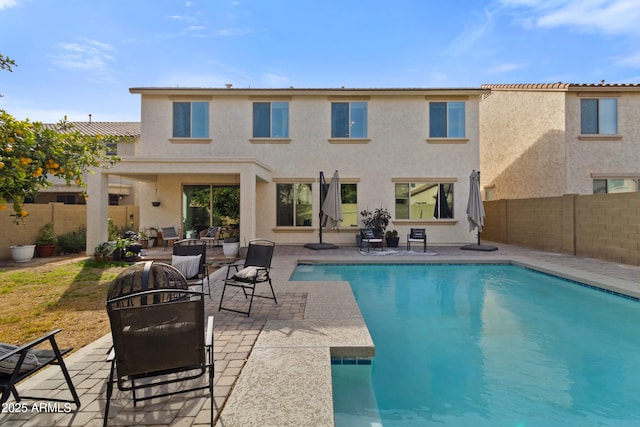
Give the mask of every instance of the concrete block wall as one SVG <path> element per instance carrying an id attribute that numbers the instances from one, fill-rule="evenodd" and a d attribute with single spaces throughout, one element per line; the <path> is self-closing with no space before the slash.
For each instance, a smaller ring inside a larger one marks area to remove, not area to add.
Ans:
<path id="1" fill-rule="evenodd" d="M 54 225 L 54 234 L 60 235 L 77 230 L 81 227 L 86 227 L 86 205 L 67 205 L 60 203 L 50 203 L 48 204 L 27 204 L 23 206 L 29 215 L 25 220 L 24 225 L 17 225 L 12 222 L 13 217 L 9 216 L 13 213 L 11 205 L 3 205 L 7 208 L 0 211 L 0 261 L 7 261 L 11 260 L 9 245 L 35 244 L 39 231 L 47 223 L 51 221 Z M 139 207 L 128 205 L 126 206 L 109 206 L 109 216 L 114 222 L 117 227 L 130 226 L 131 215 L 133 215 L 134 225 L 133 229 L 137 231 L 139 220 Z"/>
<path id="2" fill-rule="evenodd" d="M 581 195 L 567 195 L 559 197 L 490 201 L 485 203 L 485 228 L 482 234 L 482 239 L 545 250 L 595 258 L 632 265 L 640 265 L 640 193 L 622 193 L 618 194 Z"/>

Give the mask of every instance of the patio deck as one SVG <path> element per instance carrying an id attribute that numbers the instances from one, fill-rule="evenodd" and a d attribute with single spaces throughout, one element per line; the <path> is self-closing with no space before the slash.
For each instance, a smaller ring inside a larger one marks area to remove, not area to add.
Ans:
<path id="1" fill-rule="evenodd" d="M 462 250 L 458 247 L 431 246 L 432 255 L 390 251 L 362 254 L 354 247 L 316 251 L 299 246 L 277 246 L 272 265 L 272 276 L 278 300 L 277 306 L 270 300 L 256 299 L 250 317 L 235 313 L 217 311 L 221 290 L 220 282 L 225 268 L 211 274 L 213 296 L 206 304 L 206 312 L 215 316 L 215 416 L 217 426 L 333 426 L 330 356 L 373 356 L 375 348 L 347 282 L 290 282 L 289 278 L 298 261 L 319 262 L 429 262 L 466 261 L 485 262 L 504 261 L 518 263 L 640 297 L 640 267 L 619 264 L 498 244 L 499 250 L 495 252 L 478 252 Z M 65 358 L 82 403 L 80 410 L 72 413 L 26 412 L 0 414 L 0 424 L 6 426 L 101 426 L 105 400 L 105 382 L 110 366 L 104 361 L 112 339 L 107 335 Z M 112 400 L 109 425 L 150 425 L 193 426 L 208 425 L 210 417 L 208 398 L 196 393 L 148 401 L 134 408 L 130 395 L 116 391 Z M 66 394 L 57 366 L 45 370 L 19 385 L 21 392 L 33 389 L 33 393 Z M 153 247 L 146 257 L 170 263 L 171 251 Z M 212 251 L 208 257 L 213 264 L 226 262 L 219 251 Z M 244 297 L 239 292 L 233 296 L 233 304 L 244 304 Z"/>

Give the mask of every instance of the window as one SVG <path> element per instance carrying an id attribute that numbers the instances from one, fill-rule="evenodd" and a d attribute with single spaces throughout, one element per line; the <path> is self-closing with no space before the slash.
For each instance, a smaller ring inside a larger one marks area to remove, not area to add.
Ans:
<path id="1" fill-rule="evenodd" d="M 288 102 L 254 102 L 253 107 L 253 137 L 258 138 L 288 138 Z"/>
<path id="2" fill-rule="evenodd" d="M 600 98 L 596 99 L 581 99 L 581 134 L 590 134 L 613 135 L 617 134 L 617 99 L 613 98 Z"/>
<path id="3" fill-rule="evenodd" d="M 357 184 L 353 183 L 340 183 L 341 191 L 342 209 L 343 219 L 339 226 L 346 226 L 344 227 L 358 226 L 357 192 Z"/>
<path id="4" fill-rule="evenodd" d="M 209 138 L 209 102 L 173 102 L 173 138 Z"/>
<path id="5" fill-rule="evenodd" d="M 312 226 L 312 188 L 310 183 L 280 183 L 276 185 L 277 197 L 277 226 Z"/>
<path id="6" fill-rule="evenodd" d="M 465 138 L 465 102 L 429 102 L 429 136 L 435 138 L 439 137 L 448 138 Z"/>
<path id="7" fill-rule="evenodd" d="M 331 104 L 332 123 L 331 138 L 367 138 L 367 102 L 335 102 Z"/>
<path id="8" fill-rule="evenodd" d="M 414 220 L 439 219 L 453 218 L 454 183 L 442 183 L 428 182 L 426 183 L 396 183 L 395 188 L 396 210 L 396 219 L 410 219 Z"/>
<path id="9" fill-rule="evenodd" d="M 106 146 L 106 155 L 109 156 L 116 156 L 117 154 L 117 143 L 107 143 Z"/>
<path id="10" fill-rule="evenodd" d="M 240 187 L 236 185 L 222 185 L 203 184 L 199 185 L 183 185 L 183 198 L 182 213 L 184 230 L 195 230 L 199 232 L 211 226 L 220 226 L 224 224 L 232 225 L 237 223 L 239 219 Z"/>
<path id="11" fill-rule="evenodd" d="M 638 185 L 640 180 L 636 179 L 615 178 L 611 179 L 593 179 L 593 194 L 621 193 L 630 192 L 637 192 L 639 187 Z"/>
<path id="12" fill-rule="evenodd" d="M 63 195 L 57 195 L 56 197 L 56 201 L 57 203 L 70 204 L 75 204 L 76 202 L 76 196 L 74 195 L 67 194 Z"/>

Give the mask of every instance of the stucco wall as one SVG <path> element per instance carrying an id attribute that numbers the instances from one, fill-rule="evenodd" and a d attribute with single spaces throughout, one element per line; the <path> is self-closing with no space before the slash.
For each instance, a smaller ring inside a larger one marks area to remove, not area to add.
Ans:
<path id="1" fill-rule="evenodd" d="M 640 193 L 621 193 L 615 194 L 581 195 L 567 195 L 560 197 L 492 201 L 484 202 L 486 215 L 485 226 L 482 235 L 483 239 L 525 246 L 539 249 L 578 255 L 634 265 L 640 265 Z"/>
<path id="2" fill-rule="evenodd" d="M 508 198 L 525 198 L 564 194 L 565 173 L 564 168 L 564 127 L 565 105 L 563 92 L 506 91 L 496 90 L 480 102 L 480 129 L 481 147 L 480 154 L 481 186 L 493 188 L 495 199 Z"/>
<path id="3" fill-rule="evenodd" d="M 395 93 L 361 92 L 349 95 L 348 91 L 294 91 L 286 98 L 289 102 L 289 138 L 285 140 L 257 140 L 252 138 L 252 105 L 255 100 L 283 99 L 259 95 L 260 91 L 234 91 L 209 93 L 204 89 L 198 99 L 169 92 L 160 95 L 142 93 L 141 139 L 136 148 L 136 156 L 126 157 L 111 170 L 129 178 L 145 180 L 140 192 L 141 226 L 181 225 L 182 185 L 188 183 L 239 183 L 256 169 L 263 168 L 265 174 L 255 181 L 255 194 L 241 194 L 241 200 L 250 202 L 256 213 L 254 226 L 246 228 L 247 218 L 241 218 L 241 239 L 257 236 L 272 239 L 277 242 L 299 244 L 318 241 L 319 192 L 318 175 L 323 170 L 328 181 L 334 170 L 339 170 L 341 182 L 353 182 L 358 184 L 358 210 L 385 207 L 395 216 L 395 181 L 404 180 L 438 178 L 455 183 L 454 221 L 393 221 L 389 228 L 398 230 L 403 242 L 409 227 L 427 227 L 430 242 L 455 244 L 473 242 L 474 234 L 469 232 L 465 214 L 468 195 L 468 178 L 472 169 L 478 169 L 479 149 L 479 118 L 478 93 L 466 96 L 451 90 L 450 99 L 459 100 L 461 95 L 466 97 L 466 141 L 451 143 L 428 143 L 428 101 L 424 92 L 399 91 Z M 276 227 L 276 183 L 296 181 L 312 183 L 313 199 L 312 227 Z M 172 141 L 172 102 L 178 100 L 203 100 L 208 96 L 210 100 L 210 140 L 197 143 Z M 331 141 L 331 103 L 335 101 L 365 100 L 368 104 L 367 139 L 354 141 Z M 325 241 L 341 244 L 355 244 L 356 227 L 325 233 Z M 155 196 L 156 179 L 158 184 L 158 198 L 163 202 L 159 208 L 151 208 L 150 202 Z M 438 100 L 447 100 L 447 93 L 438 93 Z"/>
<path id="4" fill-rule="evenodd" d="M 567 193 L 584 194 L 593 194 L 593 177 L 608 177 L 612 178 L 627 177 L 640 178 L 640 92 L 602 92 L 592 93 L 588 92 L 571 92 L 567 94 Z M 618 122 L 618 138 L 600 137 L 580 138 L 580 100 L 589 96 L 606 97 L 611 96 L 617 98 Z"/>

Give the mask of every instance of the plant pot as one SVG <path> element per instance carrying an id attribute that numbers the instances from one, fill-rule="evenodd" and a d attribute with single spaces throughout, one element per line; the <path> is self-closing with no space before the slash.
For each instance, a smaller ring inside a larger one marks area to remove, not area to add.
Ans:
<path id="1" fill-rule="evenodd" d="M 396 248 L 399 246 L 399 237 L 386 237 L 387 247 L 391 247 Z"/>
<path id="2" fill-rule="evenodd" d="M 12 257 L 15 262 L 25 262 L 29 261 L 34 258 L 35 249 L 35 245 L 21 245 L 17 246 L 10 246 L 11 253 Z"/>
<path id="3" fill-rule="evenodd" d="M 224 242 L 223 245 L 223 252 L 226 258 L 235 258 L 238 256 L 240 243 L 238 242 L 234 242 L 230 243 Z"/>
<path id="4" fill-rule="evenodd" d="M 148 239 L 148 248 L 150 248 L 154 247 L 156 239 L 152 237 Z"/>
<path id="5" fill-rule="evenodd" d="M 147 238 L 139 240 L 142 247 L 142 249 L 148 249 L 149 247 L 149 239 L 145 239 Z"/>
<path id="6" fill-rule="evenodd" d="M 52 244 L 50 245 L 36 245 L 35 250 L 35 255 L 40 258 L 44 258 L 51 257 L 55 253 L 56 245 Z"/>

